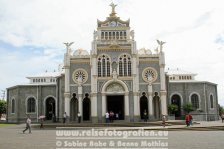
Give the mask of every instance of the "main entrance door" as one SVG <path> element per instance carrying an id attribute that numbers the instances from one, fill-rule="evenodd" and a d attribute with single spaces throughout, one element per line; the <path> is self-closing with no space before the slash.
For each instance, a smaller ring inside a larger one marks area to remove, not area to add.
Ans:
<path id="1" fill-rule="evenodd" d="M 116 116 L 116 113 L 120 114 L 119 115 L 119 120 L 124 120 L 124 96 L 122 95 L 115 95 L 113 96 L 107 96 L 107 110 L 108 112 L 113 111 Z"/>

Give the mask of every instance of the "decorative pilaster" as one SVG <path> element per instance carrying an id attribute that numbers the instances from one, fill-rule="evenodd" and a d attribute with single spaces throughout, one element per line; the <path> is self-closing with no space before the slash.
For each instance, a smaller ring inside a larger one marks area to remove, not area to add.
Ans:
<path id="1" fill-rule="evenodd" d="M 78 108 L 78 112 L 80 112 L 81 116 L 82 117 L 83 117 L 83 113 L 82 104 L 82 100 L 83 96 L 82 91 L 82 86 L 80 86 L 82 85 L 78 86 L 78 106 L 79 104 Z"/>
<path id="2" fill-rule="evenodd" d="M 125 93 L 125 120 L 128 121 L 130 120 L 129 114 L 130 116 L 129 111 L 129 98 L 128 93 Z"/>
<path id="3" fill-rule="evenodd" d="M 165 73 L 165 58 L 163 50 L 162 52 L 163 44 L 165 44 L 165 42 L 157 40 L 158 43 L 160 47 L 159 59 L 160 69 L 160 73 L 161 89 L 160 88 L 161 92 L 160 90 L 161 97 L 161 101 L 162 113 L 163 115 L 167 115 L 167 101 L 166 96 L 167 98 L 166 93 L 166 88 Z"/>
<path id="4" fill-rule="evenodd" d="M 161 98 L 161 102 L 162 112 L 161 110 L 162 114 L 163 115 L 167 115 L 167 102 L 166 98 L 167 92 L 165 91 L 160 91 Z"/>
<path id="5" fill-rule="evenodd" d="M 97 122 L 98 118 L 97 120 L 97 94 L 93 93 L 92 95 L 91 93 L 91 112 L 92 122 Z"/>
<path id="6" fill-rule="evenodd" d="M 102 117 L 104 122 L 105 120 L 104 119 L 106 112 L 106 96 L 103 92 L 102 94 Z"/>
<path id="7" fill-rule="evenodd" d="M 133 94 L 134 98 L 134 116 L 135 118 L 140 117 L 140 103 L 139 105 L 140 101 L 138 96 L 138 92 L 134 92 Z"/>
<path id="8" fill-rule="evenodd" d="M 64 100 L 65 111 L 68 117 L 70 116 L 70 93 L 64 93 L 65 102 Z"/>
<path id="9" fill-rule="evenodd" d="M 149 119 L 153 117 L 153 96 L 152 98 L 153 93 L 151 92 L 153 92 L 152 88 L 152 84 L 150 83 L 149 82 L 148 89 L 148 107 L 149 115 Z"/>
<path id="10" fill-rule="evenodd" d="M 70 116 L 70 80 L 69 82 L 70 78 L 70 58 L 72 50 L 70 46 L 75 42 L 71 42 L 69 43 L 64 43 L 66 46 L 66 52 L 64 56 L 64 61 L 65 77 L 65 91 L 64 95 L 65 99 L 65 111 L 68 117 Z"/>

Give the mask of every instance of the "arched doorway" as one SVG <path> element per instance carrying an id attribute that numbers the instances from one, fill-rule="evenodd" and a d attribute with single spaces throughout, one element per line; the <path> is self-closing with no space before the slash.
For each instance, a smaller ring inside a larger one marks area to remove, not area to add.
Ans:
<path id="1" fill-rule="evenodd" d="M 154 118 L 157 120 L 159 120 L 161 116 L 161 108 L 160 97 L 159 97 L 157 92 L 155 92 L 155 96 L 153 98 L 153 104 L 154 114 Z"/>
<path id="2" fill-rule="evenodd" d="M 46 120 L 52 120 L 53 116 L 55 116 L 55 99 L 52 97 L 48 97 L 45 102 L 45 110 L 46 108 L 45 112 Z"/>
<path id="3" fill-rule="evenodd" d="M 115 114 L 114 117 L 115 119 L 115 115 L 118 114 L 118 119 L 120 120 L 124 120 L 125 115 L 124 110 L 124 95 L 108 95 L 107 98 L 107 103 L 106 101 L 107 108 L 107 112 L 110 112 L 108 113 L 113 112 Z"/>
<path id="4" fill-rule="evenodd" d="M 118 111 L 122 111 L 121 112 L 119 115 L 119 119 L 122 120 L 130 121 L 129 113 L 129 94 L 128 96 L 129 91 L 127 85 L 122 81 L 117 79 L 117 73 L 115 69 L 113 72 L 113 79 L 110 80 L 105 83 L 102 88 L 102 121 L 104 121 L 105 114 L 109 109 L 111 106 L 112 108 L 111 104 L 115 104 L 113 105 L 116 106 L 118 101 L 119 106 L 117 109 Z M 122 112 L 123 110 L 123 114 Z M 117 99 L 118 98 L 120 99 Z"/>
<path id="5" fill-rule="evenodd" d="M 73 93 L 73 97 L 71 98 L 70 105 L 70 120 L 72 121 L 76 121 L 78 112 L 78 98 L 77 100 L 76 95 L 77 94 Z"/>
<path id="6" fill-rule="evenodd" d="M 178 110 L 176 111 L 175 111 L 174 115 L 175 113 L 175 119 L 179 117 L 181 117 L 181 99 L 179 95 L 176 94 L 172 96 L 171 99 L 171 104 L 174 104 L 178 106 Z"/>
<path id="7" fill-rule="evenodd" d="M 145 93 L 143 91 L 143 93 L 140 99 L 140 115 L 141 119 L 144 119 L 144 113 L 146 110 L 147 116 L 148 114 L 148 100 Z"/>
<path id="8" fill-rule="evenodd" d="M 86 92 L 85 97 L 83 100 L 83 121 L 89 121 L 90 120 L 91 110 L 91 102 L 89 98 L 89 93 L 88 95 Z"/>

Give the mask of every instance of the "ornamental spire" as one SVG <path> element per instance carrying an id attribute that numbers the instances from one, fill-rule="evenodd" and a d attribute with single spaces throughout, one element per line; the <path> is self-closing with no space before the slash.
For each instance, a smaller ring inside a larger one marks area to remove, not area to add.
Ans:
<path id="1" fill-rule="evenodd" d="M 112 2 L 109 6 L 113 7 L 112 8 L 112 11 L 110 15 L 111 17 L 115 17 L 116 16 L 115 7 L 118 5 L 116 5 Z"/>

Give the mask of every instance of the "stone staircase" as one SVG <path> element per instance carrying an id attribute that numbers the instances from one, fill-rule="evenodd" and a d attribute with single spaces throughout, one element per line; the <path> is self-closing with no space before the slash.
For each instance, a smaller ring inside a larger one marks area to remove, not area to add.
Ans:
<path id="1" fill-rule="evenodd" d="M 108 129 L 112 129 L 129 130 L 129 129 L 132 130 L 144 128 L 146 130 L 160 130 L 179 131 L 224 131 L 224 126 L 217 126 L 201 125 L 197 122 L 194 122 L 193 126 L 187 127 L 185 125 L 185 121 L 181 120 L 174 120 L 172 121 L 167 121 L 166 124 L 166 128 L 162 127 L 162 123 L 161 121 L 147 122 L 133 122 L 115 121 L 112 123 L 99 123 L 83 122 L 85 123 L 70 122 L 65 124 L 61 123 L 52 123 L 52 121 L 45 121 L 44 124 L 44 129 L 55 129 L 58 127 L 69 128 L 85 129 L 94 128 L 99 129 L 107 127 Z M 40 124 L 34 124 L 31 126 L 35 129 L 39 129 Z"/>

